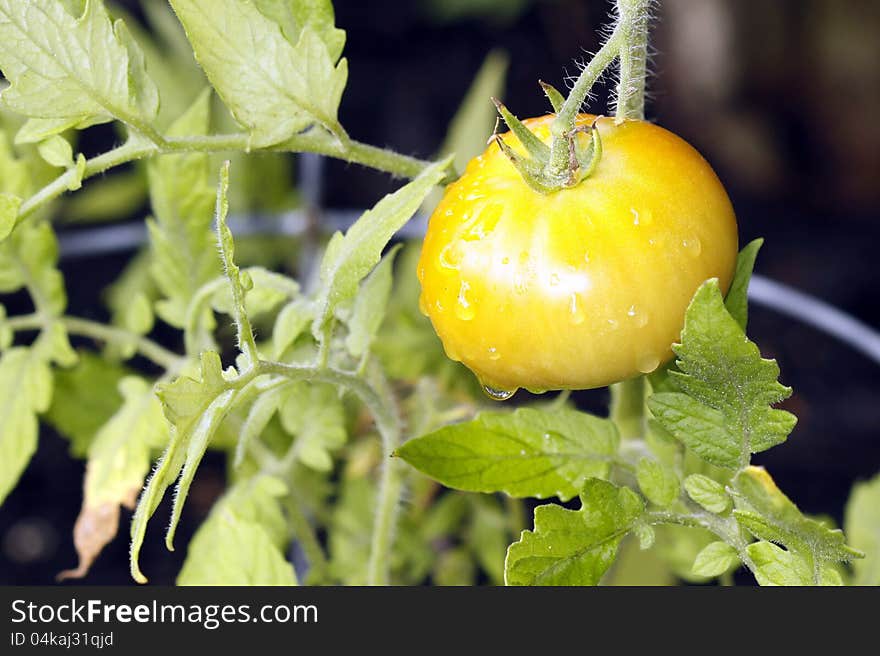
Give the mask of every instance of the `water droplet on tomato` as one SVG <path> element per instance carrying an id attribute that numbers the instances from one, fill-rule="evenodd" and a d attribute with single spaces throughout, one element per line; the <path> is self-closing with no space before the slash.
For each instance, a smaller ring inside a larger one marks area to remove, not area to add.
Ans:
<path id="1" fill-rule="evenodd" d="M 572 324 L 579 325 L 585 321 L 586 316 L 576 293 L 571 293 L 569 300 L 569 311 Z"/>
<path id="2" fill-rule="evenodd" d="M 657 369 L 660 363 L 659 359 L 656 355 L 648 353 L 640 357 L 637 363 L 638 370 L 643 373 L 650 373 Z"/>
<path id="3" fill-rule="evenodd" d="M 499 360 L 501 356 L 498 352 L 496 347 L 488 347 L 488 355 L 489 359 L 495 361 Z"/>
<path id="4" fill-rule="evenodd" d="M 497 401 L 506 401 L 514 395 L 516 390 L 507 390 L 495 388 L 485 384 L 482 386 L 485 394 L 491 399 Z"/>
<path id="5" fill-rule="evenodd" d="M 637 226 L 640 224 L 640 216 L 639 211 L 635 208 L 630 208 L 630 211 L 633 217 L 633 224 Z"/>
<path id="6" fill-rule="evenodd" d="M 449 244 L 441 250 L 439 257 L 440 263 L 443 267 L 456 270 L 458 269 L 463 258 L 463 253 L 460 243 L 454 242 Z"/>
<path id="7" fill-rule="evenodd" d="M 475 312 L 471 299 L 467 297 L 470 290 L 470 286 L 466 281 L 462 281 L 460 286 L 459 293 L 455 309 L 455 313 L 458 318 L 464 321 L 468 321 L 474 318 Z"/>
<path id="8" fill-rule="evenodd" d="M 639 328 L 644 327 L 648 322 L 648 317 L 646 313 L 642 311 L 634 305 L 631 305 L 627 312 L 627 316 L 634 321 Z"/>
<path id="9" fill-rule="evenodd" d="M 682 246 L 691 257 L 698 257 L 702 251 L 702 245 L 700 239 L 695 236 L 682 240 Z"/>
<path id="10" fill-rule="evenodd" d="M 589 263 L 590 262 L 590 258 L 589 253 L 585 253 L 583 259 L 585 263 Z"/>

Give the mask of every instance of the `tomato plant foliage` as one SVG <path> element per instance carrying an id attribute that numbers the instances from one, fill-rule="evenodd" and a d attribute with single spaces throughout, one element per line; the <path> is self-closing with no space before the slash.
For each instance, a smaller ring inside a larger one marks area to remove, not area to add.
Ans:
<path id="1" fill-rule="evenodd" d="M 149 30 L 100 0 L 0 1 L 0 293 L 29 297 L 34 310 L 10 316 L 0 305 L 0 504 L 13 492 L 38 443 L 41 420 L 69 439 L 72 457 L 85 459 L 82 510 L 71 524 L 80 564 L 63 576 L 84 577 L 131 510 L 131 574 L 145 582 L 140 549 L 161 522 L 150 521 L 170 487 L 175 493 L 165 541 L 170 548 L 201 461 L 210 449 L 226 458 L 229 484 L 190 542 L 179 584 L 435 584 L 594 585 L 620 576 L 612 567 L 623 543 L 637 543 L 620 567 L 650 548 L 665 572 L 690 581 L 724 577 L 744 565 L 760 584 L 878 584 L 877 481 L 858 486 L 847 509 L 847 540 L 841 531 L 803 514 L 750 457 L 787 440 L 796 417 L 774 406 L 789 395 L 777 368 L 747 336 L 747 288 L 760 241 L 745 246 L 728 281 L 701 274 L 681 304 L 687 307 L 670 362 L 646 376 L 615 383 L 610 418 L 583 413 L 563 395 L 508 409 L 485 398 L 469 372 L 446 357 L 430 323 L 419 311 L 418 244 L 390 244 L 417 211 L 437 205 L 437 192 L 478 149 L 492 125 L 485 101 L 502 91 L 506 60 L 494 52 L 480 71 L 437 161 L 423 161 L 356 141 L 341 124 L 338 110 L 349 72 L 330 0 L 177 0 L 143 3 Z M 590 86 L 619 55 L 618 123 L 641 118 L 647 2 L 620 0 L 618 23 L 567 97 L 545 84 L 557 120 L 572 125 L 537 136 L 499 102 L 499 110 L 524 150 L 516 153 L 496 138 L 511 176 L 524 174 L 532 203 L 560 186 L 586 185 L 616 154 L 602 155 L 600 131 L 573 123 Z M 313 275 L 296 280 L 287 272 L 299 244 L 232 235 L 228 212 L 285 207 L 296 197 L 284 184 L 290 152 L 318 153 L 373 167 L 409 180 L 328 241 Z M 149 199 L 148 242 L 106 292 L 108 323 L 73 316 L 68 309 L 55 229 L 58 218 L 110 220 L 144 199 Z M 76 151 L 80 131 L 110 121 L 120 131 L 121 145 L 92 158 Z M 288 558 L 293 541 L 303 557 L 295 570 Z M 543 500 L 530 519 L 523 499 Z M 147 164 L 122 171 L 116 167 L 139 160 Z"/>

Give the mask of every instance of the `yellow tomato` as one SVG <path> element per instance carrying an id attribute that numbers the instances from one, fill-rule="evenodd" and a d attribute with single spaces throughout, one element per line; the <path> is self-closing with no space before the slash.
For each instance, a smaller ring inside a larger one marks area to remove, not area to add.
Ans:
<path id="1" fill-rule="evenodd" d="M 544 195 L 530 188 L 495 143 L 469 163 L 462 177 L 450 186 L 431 217 L 418 268 L 421 310 L 428 315 L 450 358 L 461 361 L 477 375 L 492 397 L 503 399 L 520 387 L 532 390 L 579 389 L 603 386 L 654 370 L 672 356 L 671 345 L 680 335 L 686 309 L 699 284 L 716 276 L 725 292 L 731 283 L 738 246 L 736 220 L 729 198 L 711 167 L 694 148 L 674 134 L 649 122 L 630 120 L 616 126 L 612 118 L 601 118 L 597 123 L 604 151 L 594 172 L 579 185 Z M 552 114 L 524 122 L 544 143 L 549 143 Z M 526 153 L 514 135 L 509 132 L 502 137 L 516 152 Z M 595 117 L 580 114 L 578 124 L 589 125 Z"/>

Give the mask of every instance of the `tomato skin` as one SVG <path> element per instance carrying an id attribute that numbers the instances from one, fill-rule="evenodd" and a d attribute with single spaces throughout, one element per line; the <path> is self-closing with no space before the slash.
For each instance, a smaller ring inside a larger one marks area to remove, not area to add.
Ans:
<path id="1" fill-rule="evenodd" d="M 618 125 L 609 117 L 597 121 L 604 152 L 593 174 L 577 186 L 545 195 L 531 189 L 494 142 L 469 164 L 460 179 L 450 185 L 430 219 L 418 269 L 422 290 L 419 306 L 430 318 L 450 358 L 464 362 L 487 387 L 502 390 L 584 389 L 603 386 L 651 371 L 672 357 L 671 344 L 678 339 L 688 304 L 701 282 L 716 276 L 725 293 L 732 279 L 738 248 L 736 219 L 728 196 L 709 164 L 687 142 L 655 124 L 631 120 Z M 525 121 L 526 125 L 548 144 L 551 115 Z M 516 151 L 526 154 L 516 138 L 510 132 L 501 137 Z M 589 125 L 595 117 L 580 114 L 578 124 Z"/>

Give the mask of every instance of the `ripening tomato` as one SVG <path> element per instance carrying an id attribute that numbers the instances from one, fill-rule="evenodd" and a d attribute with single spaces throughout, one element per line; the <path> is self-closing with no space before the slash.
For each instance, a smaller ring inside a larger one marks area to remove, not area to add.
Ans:
<path id="1" fill-rule="evenodd" d="M 543 195 L 529 187 L 495 142 L 469 164 L 460 179 L 450 185 L 430 219 L 417 272 L 422 285 L 420 307 L 430 318 L 450 358 L 461 361 L 477 375 L 492 397 L 504 399 L 519 387 L 535 390 L 594 388 L 650 372 L 672 356 L 671 345 L 679 337 L 688 303 L 702 282 L 716 276 L 725 292 L 732 279 L 738 247 L 736 219 L 729 198 L 711 167 L 693 147 L 671 132 L 645 121 L 629 120 L 618 125 L 609 117 L 596 122 L 604 150 L 593 173 L 576 186 Z M 552 115 L 523 121 L 544 142 L 549 144 Z M 516 152 L 525 153 L 517 138 L 511 132 L 501 136 Z M 595 117 L 580 114 L 578 124 L 589 125 Z"/>

